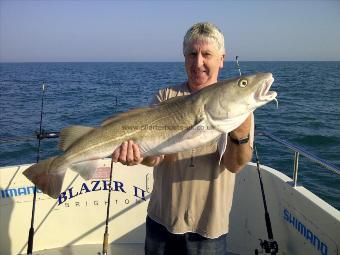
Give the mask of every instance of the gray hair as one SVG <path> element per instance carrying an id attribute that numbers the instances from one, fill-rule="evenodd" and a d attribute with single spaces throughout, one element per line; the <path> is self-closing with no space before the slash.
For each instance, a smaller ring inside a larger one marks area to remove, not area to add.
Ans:
<path id="1" fill-rule="evenodd" d="M 188 46 L 191 41 L 199 39 L 199 40 L 203 40 L 212 41 L 216 44 L 218 50 L 223 54 L 225 54 L 224 37 L 220 29 L 215 25 L 211 23 L 207 22 L 202 22 L 195 24 L 187 31 L 183 41 L 183 53 L 185 56 L 188 50 Z"/>

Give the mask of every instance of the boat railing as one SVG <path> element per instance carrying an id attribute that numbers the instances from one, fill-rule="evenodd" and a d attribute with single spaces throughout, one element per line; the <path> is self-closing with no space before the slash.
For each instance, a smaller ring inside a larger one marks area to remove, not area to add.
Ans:
<path id="1" fill-rule="evenodd" d="M 340 169 L 329 161 L 322 159 L 314 154 L 309 152 L 305 149 L 297 145 L 291 143 L 283 139 L 279 138 L 275 136 L 269 132 L 260 130 L 256 130 L 255 133 L 256 136 L 264 136 L 280 144 L 281 144 L 290 149 L 294 152 L 294 157 L 293 180 L 293 186 L 296 187 L 297 185 L 298 174 L 299 164 L 299 160 L 300 154 L 313 162 L 314 162 L 318 164 L 332 172 L 340 176 Z M 44 132 L 44 130 L 42 134 L 37 134 L 37 138 L 39 139 L 52 138 L 59 138 L 59 132 Z"/>
<path id="2" fill-rule="evenodd" d="M 326 169 L 340 176 L 340 169 L 336 166 L 330 162 L 319 157 L 307 151 L 303 148 L 297 145 L 295 145 L 287 141 L 277 137 L 270 133 L 266 131 L 260 131 L 256 130 L 255 135 L 258 136 L 264 136 L 280 144 L 281 144 L 290 149 L 294 152 L 294 158 L 293 179 L 293 186 L 296 187 L 298 178 L 299 160 L 300 154 L 313 162 L 314 162 L 320 165 Z"/>

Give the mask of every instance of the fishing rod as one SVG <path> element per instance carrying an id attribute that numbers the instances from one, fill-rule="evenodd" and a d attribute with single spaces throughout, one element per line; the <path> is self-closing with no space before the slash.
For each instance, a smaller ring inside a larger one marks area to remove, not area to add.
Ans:
<path id="1" fill-rule="evenodd" d="M 27 251 L 27 255 L 32 255 L 33 248 L 34 232 L 34 222 L 35 214 L 36 200 L 37 188 L 35 185 L 33 195 L 33 201 L 31 219 L 31 224 L 29 232 L 28 241 Z M 37 151 L 37 156 L 36 161 L 38 164 L 40 157 L 40 152 L 42 132 L 43 109 L 44 103 L 45 85 L 43 83 L 42 87 L 41 104 L 40 119 L 39 136 L 37 135 L 38 142 Z"/>
<path id="2" fill-rule="evenodd" d="M 238 60 L 239 56 L 237 56 L 235 57 L 236 63 L 236 68 L 237 68 L 239 72 L 239 76 L 242 76 L 241 70 Z"/>
<path id="3" fill-rule="evenodd" d="M 42 129 L 41 134 L 40 132 L 36 132 L 35 135 L 29 136 L 0 136 L 0 143 L 16 142 L 23 141 L 27 141 L 35 139 L 40 139 L 40 140 L 52 138 L 59 138 L 60 132 L 50 131 L 46 131 Z"/>
<path id="4" fill-rule="evenodd" d="M 103 255 L 107 255 L 108 253 L 108 235 L 109 237 L 108 230 L 108 225 L 110 210 L 110 204 L 111 198 L 110 200 L 111 195 L 112 187 L 111 189 L 112 181 L 113 163 L 113 159 L 111 155 L 110 178 L 108 195 L 107 206 L 106 218 L 105 225 L 105 230 L 103 238 L 103 244 L 102 253 Z M 116 99 L 116 107 L 117 105 L 117 97 L 115 97 Z"/>
<path id="5" fill-rule="evenodd" d="M 255 157 L 257 166 L 257 170 L 259 178 L 261 190 L 262 198 L 264 206 L 265 214 L 265 218 L 267 233 L 269 240 L 261 240 L 260 238 L 260 245 L 262 249 L 261 254 L 264 251 L 269 254 L 273 255 L 277 254 L 278 250 L 278 246 L 277 242 L 273 239 L 273 235 L 271 222 L 270 217 L 267 206 L 266 199 L 264 191 L 264 187 L 263 185 L 262 178 L 260 170 L 260 164 L 256 147 L 255 140 L 253 145 L 255 152 Z M 239 56 L 236 56 L 236 66 L 239 72 L 240 77 L 242 75 L 240 66 L 238 60 Z M 259 254 L 259 250 L 255 248 L 255 255 Z"/>
<path id="6" fill-rule="evenodd" d="M 105 231 L 103 241 L 103 248 L 102 253 L 103 255 L 107 255 L 108 253 L 108 235 L 109 237 L 108 230 L 108 224 L 110 208 L 110 204 L 111 188 L 112 180 L 113 164 L 113 160 L 111 156 L 110 178 L 108 196 L 107 207 L 106 220 L 105 227 Z"/>
<path id="7" fill-rule="evenodd" d="M 260 171 L 260 165 L 257 151 L 256 146 L 254 141 L 255 158 L 256 160 L 257 170 L 260 182 L 262 197 L 265 213 L 265 219 L 267 231 L 267 233 L 269 240 L 261 240 L 260 238 L 260 245 L 262 249 L 262 252 L 265 251 L 265 253 L 270 253 L 268 254 L 274 255 L 278 253 L 278 243 L 274 240 L 273 235 L 271 222 L 267 206 L 262 179 L 262 177 Z M 258 249 L 255 249 L 255 255 L 259 254 L 259 253 Z"/>

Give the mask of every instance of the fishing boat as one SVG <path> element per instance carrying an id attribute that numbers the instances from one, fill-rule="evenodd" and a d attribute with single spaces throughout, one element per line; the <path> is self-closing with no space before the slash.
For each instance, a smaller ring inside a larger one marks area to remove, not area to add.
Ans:
<path id="1" fill-rule="evenodd" d="M 30 165 L 19 165 L 0 168 L 0 255 L 27 254 L 29 226 L 34 226 L 33 254 L 45 255 L 86 254 L 144 254 L 145 222 L 148 202 L 153 185 L 152 168 L 141 165 L 133 166 L 125 166 L 119 163 L 112 165 L 112 175 L 110 180 L 111 166 L 111 159 L 104 159 L 91 180 L 85 181 L 75 172 L 67 171 L 62 191 L 58 199 L 53 199 L 36 190 L 35 214 L 32 218 L 32 203 L 35 186 L 21 174 Z M 256 163 L 249 163 L 236 177 L 235 191 L 230 220 L 230 230 L 228 236 L 228 254 L 304 254 L 313 255 L 340 254 L 340 212 L 317 196 L 299 184 L 297 180 L 300 155 L 318 163 L 335 174 L 340 176 L 340 170 L 334 165 L 321 159 L 299 147 L 265 132 L 257 132 L 256 136 L 264 136 L 285 146 L 294 153 L 294 166 L 293 179 L 276 169 Z"/>

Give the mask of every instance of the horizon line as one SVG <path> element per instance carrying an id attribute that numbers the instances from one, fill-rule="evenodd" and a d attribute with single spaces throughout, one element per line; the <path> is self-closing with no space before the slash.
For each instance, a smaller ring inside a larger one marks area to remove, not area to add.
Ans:
<path id="1" fill-rule="evenodd" d="M 104 61 L 79 61 L 76 60 L 72 61 L 0 61 L 0 64 L 11 64 L 32 63 L 184 63 L 184 60 L 167 60 L 169 61 L 161 60 L 157 60 L 159 61 L 153 60 L 132 60 L 128 61 L 126 60 L 108 61 L 102 60 Z M 340 60 L 242 60 L 242 62 L 340 62 Z M 235 60 L 227 60 L 223 62 L 225 63 L 230 62 L 235 62 Z"/>

